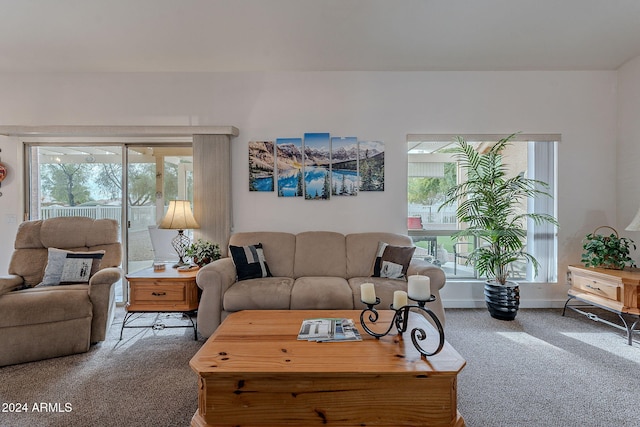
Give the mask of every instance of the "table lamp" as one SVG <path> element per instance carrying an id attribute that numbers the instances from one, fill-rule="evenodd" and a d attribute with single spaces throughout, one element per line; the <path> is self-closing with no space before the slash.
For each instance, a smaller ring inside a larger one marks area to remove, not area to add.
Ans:
<path id="1" fill-rule="evenodd" d="M 162 229 L 178 229 L 178 235 L 172 239 L 172 245 L 179 257 L 178 263 L 172 266 L 173 268 L 188 265 L 184 260 L 185 253 L 190 244 L 190 238 L 183 233 L 185 229 L 191 229 L 200 228 L 193 215 L 189 200 L 171 200 L 167 211 L 162 221 L 158 227 Z"/>

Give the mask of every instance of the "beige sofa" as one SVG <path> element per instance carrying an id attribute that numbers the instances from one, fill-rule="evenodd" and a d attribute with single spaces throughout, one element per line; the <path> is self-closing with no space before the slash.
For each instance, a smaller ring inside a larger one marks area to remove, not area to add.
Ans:
<path id="1" fill-rule="evenodd" d="M 228 245 L 239 246 L 262 244 L 265 259 L 273 277 L 259 278 L 237 281 L 236 268 L 231 258 L 220 259 L 202 268 L 197 275 L 197 284 L 202 290 L 198 313 L 198 329 L 204 337 L 210 336 L 229 313 L 248 309 L 361 309 L 365 307 L 360 300 L 360 284 L 367 282 L 374 283 L 377 296 L 382 300 L 378 308 L 388 309 L 392 302 L 394 290 L 407 290 L 406 280 L 371 277 L 379 242 L 397 246 L 412 246 L 411 238 L 405 235 L 379 232 L 346 234 L 322 231 L 312 231 L 295 234 L 280 232 L 247 232 L 232 234 Z M 406 275 L 422 274 L 430 277 L 432 293 L 437 299 L 427 305 L 444 325 L 444 312 L 438 291 L 445 285 L 445 276 L 442 269 L 425 261 L 413 259 Z"/>
<path id="2" fill-rule="evenodd" d="M 14 245 L 15 249 L 9 265 L 9 274 L 0 278 L 0 366 L 8 365 L 85 352 L 89 349 L 90 344 L 104 340 L 108 327 L 113 321 L 115 302 L 115 284 L 123 277 L 119 267 L 122 256 L 121 245 L 118 241 L 119 229 L 117 222 L 109 219 L 96 220 L 84 217 L 62 217 L 43 220 L 27 221 L 20 224 Z M 88 284 L 80 284 L 34 287 L 42 282 L 48 259 L 49 247 L 79 252 L 105 250 L 104 255 L 100 263 L 100 270 L 93 274 Z"/>

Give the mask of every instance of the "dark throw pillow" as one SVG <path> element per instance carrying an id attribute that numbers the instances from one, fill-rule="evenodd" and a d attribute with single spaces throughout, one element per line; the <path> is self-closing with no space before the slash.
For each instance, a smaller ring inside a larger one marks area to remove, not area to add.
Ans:
<path id="1" fill-rule="evenodd" d="M 88 283 L 90 279 L 99 269 L 101 261 L 105 253 L 105 250 L 86 252 L 76 252 L 53 248 L 48 248 L 48 260 L 43 279 L 39 286 L 55 286 L 63 284 L 84 283 Z"/>
<path id="2" fill-rule="evenodd" d="M 237 271 L 238 281 L 255 278 L 272 277 L 271 273 L 269 270 L 268 265 L 265 259 L 262 244 L 258 242 L 258 244 L 246 246 L 228 246 Z"/>
<path id="3" fill-rule="evenodd" d="M 404 279 L 407 274 L 408 267 L 415 250 L 414 246 L 409 247 L 397 246 L 393 246 L 383 242 L 379 242 L 376 258 L 374 265 L 373 277 L 380 277 L 396 279 Z"/>

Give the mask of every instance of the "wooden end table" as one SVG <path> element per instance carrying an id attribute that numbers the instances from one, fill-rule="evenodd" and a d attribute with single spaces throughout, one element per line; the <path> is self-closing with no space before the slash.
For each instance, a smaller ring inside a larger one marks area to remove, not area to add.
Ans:
<path id="1" fill-rule="evenodd" d="M 632 346 L 634 333 L 640 332 L 636 327 L 640 324 L 640 268 L 626 268 L 622 270 L 616 270 L 569 265 L 569 280 L 571 287 L 568 292 L 568 298 L 565 303 L 562 315 L 564 316 L 567 308 L 584 315 L 592 320 L 601 322 L 627 332 L 627 344 Z M 617 314 L 622 324 L 613 323 L 601 318 L 592 312 L 581 310 L 590 306 L 600 308 Z M 584 304 L 569 304 L 574 299 Z"/>
<path id="2" fill-rule="evenodd" d="M 125 307 L 127 312 L 124 318 L 120 335 L 121 340 L 124 328 L 142 328 L 151 327 L 157 329 L 183 327 L 192 327 L 194 331 L 194 339 L 197 339 L 197 323 L 192 319 L 193 314 L 198 308 L 198 289 L 196 283 L 197 268 L 189 271 L 182 271 L 168 266 L 162 271 L 155 271 L 152 267 L 126 275 L 129 285 L 129 300 Z M 160 323 L 144 326 L 128 325 L 134 313 L 146 313 L 147 312 L 182 312 L 189 318 L 190 324 L 182 326 L 168 326 Z"/>
<path id="3" fill-rule="evenodd" d="M 364 332 L 359 322 L 360 310 L 263 310 L 237 312 L 228 316 L 189 363 L 198 376 L 198 409 L 191 421 L 192 426 L 399 426 L 437 426 L 460 427 L 466 424 L 457 410 L 457 375 L 465 365 L 465 361 L 447 342 L 437 355 L 423 358 L 413 345 L 409 336 L 388 335 L 377 340 Z M 355 321 L 363 340 L 355 342 L 310 342 L 296 339 L 303 320 L 318 317 L 350 318 Z M 411 312 L 409 327 L 421 326 L 427 333 L 428 340 L 426 347 L 438 345 L 439 335 L 423 316 Z M 384 330 L 394 316 L 391 310 L 381 310 L 377 326 Z"/>

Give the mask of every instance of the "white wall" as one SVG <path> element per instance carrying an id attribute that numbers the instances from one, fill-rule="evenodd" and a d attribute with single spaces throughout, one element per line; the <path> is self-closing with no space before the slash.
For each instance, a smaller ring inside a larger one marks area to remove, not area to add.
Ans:
<path id="1" fill-rule="evenodd" d="M 566 293 L 563 277 L 567 264 L 579 261 L 582 237 L 600 225 L 616 223 L 616 96 L 617 76 L 616 72 L 320 72 L 316 73 L 210 73 L 175 74 L 153 73 L 85 74 L 0 74 L 0 125 L 232 125 L 240 128 L 240 135 L 233 142 L 233 196 L 235 231 L 263 229 L 293 231 L 314 229 L 344 232 L 379 230 L 406 232 L 406 133 L 561 133 L 562 139 L 559 150 L 559 222 L 560 285 L 522 285 L 523 306 L 545 306 L 551 301 L 564 301 Z M 384 141 L 386 145 L 386 190 L 381 193 L 362 193 L 354 198 L 339 198 L 324 202 L 277 198 L 276 193 L 249 193 L 248 188 L 247 141 L 302 136 L 304 132 L 329 132 L 334 135 Z M 449 306 L 473 305 L 468 300 L 483 301 L 481 287 L 450 283 L 443 294 Z M 0 199 L 0 239 L 12 243 L 16 228 L 5 223 L 2 214 L 22 212 L 20 196 Z M 5 150 L 6 142 L 0 141 L 2 160 L 18 167 L 16 148 Z M 0 264 L 6 264 L 11 248 L 7 244 L 1 248 Z"/>

